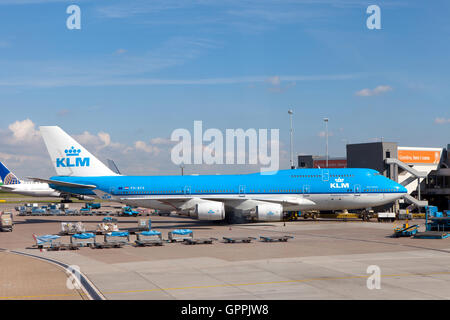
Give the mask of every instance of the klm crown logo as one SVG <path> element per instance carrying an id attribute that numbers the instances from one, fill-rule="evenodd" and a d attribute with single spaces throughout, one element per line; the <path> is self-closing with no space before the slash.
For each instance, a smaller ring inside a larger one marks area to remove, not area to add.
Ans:
<path id="1" fill-rule="evenodd" d="M 60 158 L 56 158 L 56 165 L 58 168 L 61 167 L 65 168 L 66 167 L 89 167 L 90 165 L 90 158 L 88 157 L 83 157 L 85 158 L 80 157 L 81 150 L 80 149 L 76 149 L 72 146 L 71 148 L 63 150 L 66 156 Z"/>
<path id="2" fill-rule="evenodd" d="M 336 180 L 335 178 L 335 183 L 330 183 L 330 188 L 335 189 L 343 189 L 347 188 L 347 190 L 350 186 L 349 183 L 344 183 L 344 179 L 342 178 L 337 178 Z"/>
<path id="3" fill-rule="evenodd" d="M 78 156 L 81 152 L 81 150 L 80 149 L 76 149 L 72 146 L 70 149 L 66 149 L 65 152 L 65 153 L 67 157 L 72 156 Z"/>

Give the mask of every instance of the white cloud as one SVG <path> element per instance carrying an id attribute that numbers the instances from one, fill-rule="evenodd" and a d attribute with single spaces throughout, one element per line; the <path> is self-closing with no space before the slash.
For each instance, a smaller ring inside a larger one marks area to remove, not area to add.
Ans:
<path id="1" fill-rule="evenodd" d="M 377 95 L 390 91 L 394 90 L 393 89 L 392 87 L 385 85 L 380 85 L 373 89 L 372 90 L 367 88 L 361 90 L 355 93 L 355 95 L 365 97 Z"/>
<path id="2" fill-rule="evenodd" d="M 271 76 L 273 77 L 266 78 L 265 81 L 266 82 L 270 83 L 272 86 L 268 88 L 268 91 L 274 93 L 282 93 L 296 85 L 296 82 L 293 80 L 306 80 L 306 78 L 304 78 L 297 76 L 291 76 L 283 77 L 283 80 L 287 80 L 291 82 L 283 86 L 282 81 L 280 76 Z M 310 79 L 313 80 L 313 78 Z"/>
<path id="3" fill-rule="evenodd" d="M 435 120 L 435 123 L 438 124 L 446 124 L 450 123 L 450 118 L 437 117 Z"/>
<path id="4" fill-rule="evenodd" d="M 150 140 L 151 144 L 160 145 L 170 145 L 175 144 L 175 142 L 165 138 L 158 137 Z"/>
<path id="5" fill-rule="evenodd" d="M 274 86 L 279 86 L 281 83 L 280 77 L 278 76 L 272 76 L 274 77 L 269 77 L 266 81 L 270 83 Z"/>
<path id="6" fill-rule="evenodd" d="M 171 148 L 175 143 L 165 138 L 159 137 L 152 138 L 146 141 L 139 141 L 129 144 L 122 144 L 113 141 L 114 137 L 104 131 L 94 134 L 87 130 L 78 135 L 69 134 L 100 160 L 106 163 L 104 159 L 113 159 L 123 174 L 132 175 L 156 175 L 179 174 L 180 168 L 171 161 Z M 29 119 L 14 122 L 9 125 L 10 129 L 0 129 L 0 161 L 4 161 L 7 166 L 20 178 L 31 177 L 38 177 L 47 178 L 55 175 L 55 170 L 51 161 L 44 143 L 39 134 L 34 123 Z M 224 174 L 258 172 L 259 166 L 249 165 L 224 166 L 218 165 L 188 165 L 185 170 L 187 174 L 191 173 L 208 174 L 220 172 Z M 280 155 L 284 155 L 284 151 L 280 150 Z"/>
<path id="7" fill-rule="evenodd" d="M 87 131 L 85 131 L 80 135 L 75 135 L 74 137 L 76 141 L 83 145 L 85 144 L 89 144 L 98 139 L 98 137 L 94 135 L 93 135 Z"/>
<path id="8" fill-rule="evenodd" d="M 111 138 L 109 134 L 104 132 L 100 132 L 99 131 L 98 136 L 102 142 L 103 142 L 105 147 L 109 146 L 110 144 L 111 146 Z"/>
<path id="9" fill-rule="evenodd" d="M 115 53 L 121 55 L 119 54 L 123 54 L 127 52 L 127 50 L 125 49 L 119 48 L 121 49 L 116 50 Z"/>
<path id="10" fill-rule="evenodd" d="M 12 133 L 14 140 L 14 142 L 27 142 L 27 143 L 35 141 L 40 137 L 40 133 L 36 130 L 35 125 L 30 119 L 28 119 L 21 121 L 17 121 L 9 125 L 9 129 Z"/>
<path id="11" fill-rule="evenodd" d="M 156 155 L 159 154 L 160 150 L 158 147 L 150 145 L 143 141 L 137 141 L 136 140 L 135 145 L 136 150 L 145 151 L 143 152 L 154 154 Z"/>
<path id="12" fill-rule="evenodd" d="M 74 135 L 75 140 L 88 149 L 93 147 L 97 152 L 101 149 L 109 147 L 110 148 L 118 149 L 122 149 L 125 147 L 122 143 L 112 142 L 111 139 L 110 134 L 105 132 L 100 132 L 96 135 L 92 134 L 88 131 L 84 131 L 81 135 Z"/>
<path id="13" fill-rule="evenodd" d="M 91 67 L 81 66 L 76 66 L 72 69 L 66 67 L 69 63 L 64 63 L 64 66 L 50 68 L 53 73 L 49 73 L 47 68 L 40 63 L 27 65 L 26 69 L 35 74 L 32 78 L 30 75 L 22 76 L 17 73 L 15 77 L 0 78 L 0 87 L 63 87 L 80 86 L 84 87 L 101 86 L 114 86 L 191 85 L 217 85 L 268 83 L 272 85 L 279 83 L 279 89 L 282 82 L 289 82 L 283 89 L 295 86 L 297 81 L 342 81 L 355 79 L 367 76 L 366 74 L 356 74 L 288 75 L 284 75 L 268 77 L 267 75 L 208 78 L 188 79 L 164 79 L 142 76 L 142 72 L 149 72 L 183 63 L 183 59 L 186 60 L 198 54 L 193 48 L 188 56 L 181 58 L 168 53 L 159 53 L 161 57 L 145 59 L 144 57 L 130 57 L 121 62 L 114 63 L 95 61 Z M 19 70 L 19 66 L 13 65 L 13 70 Z M 189 51 L 180 47 L 179 52 Z"/>
<path id="14" fill-rule="evenodd" d="M 61 109 L 57 111 L 57 115 L 61 117 L 63 117 L 69 115 L 71 113 L 69 109 Z"/>

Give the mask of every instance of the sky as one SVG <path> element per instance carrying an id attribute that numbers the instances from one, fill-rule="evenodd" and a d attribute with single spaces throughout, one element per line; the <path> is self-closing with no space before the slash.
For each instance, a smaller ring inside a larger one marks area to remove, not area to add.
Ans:
<path id="1" fill-rule="evenodd" d="M 180 169 L 171 161 L 170 154 L 174 144 L 169 140 L 173 131 L 182 128 L 192 131 L 195 120 L 203 121 L 203 128 L 232 129 L 280 129 L 280 169 L 289 167 L 289 109 L 294 110 L 294 150 L 296 154 L 324 155 L 325 151 L 324 117 L 329 118 L 329 151 L 331 156 L 345 156 L 345 144 L 392 140 L 402 146 L 445 147 L 450 141 L 450 61 L 450 25 L 448 21 L 450 3 L 446 1 L 278 0 L 153 0 L 94 0 L 69 1 L 61 0 L 0 0 L 0 159 L 20 177 L 46 177 L 56 174 L 39 133 L 40 125 L 58 125 L 84 145 L 102 160 L 113 158 L 123 173 L 145 175 L 179 174 Z M 185 173 L 217 173 L 254 172 L 258 165 L 194 165 L 186 166 Z M 366 23 L 368 18 L 367 7 L 375 4 L 381 8 L 381 29 L 368 29 Z M 68 29 L 66 23 L 70 15 L 65 11 L 74 3 L 81 9 L 81 29 Z"/>

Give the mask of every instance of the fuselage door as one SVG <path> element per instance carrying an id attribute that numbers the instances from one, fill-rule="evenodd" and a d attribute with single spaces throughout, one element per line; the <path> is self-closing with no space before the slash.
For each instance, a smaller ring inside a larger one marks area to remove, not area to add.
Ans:
<path id="1" fill-rule="evenodd" d="M 245 195 L 245 187 L 244 185 L 240 185 L 239 188 L 239 195 L 240 197 L 244 197 Z"/>
<path id="2" fill-rule="evenodd" d="M 185 186 L 184 189 L 184 194 L 186 195 L 190 195 L 191 193 L 191 187 L 189 186 Z"/>
<path id="3" fill-rule="evenodd" d="M 361 194 L 361 186 L 357 184 L 358 185 L 354 185 L 354 192 L 355 196 L 360 196 Z"/>
<path id="4" fill-rule="evenodd" d="M 329 181 L 329 170 L 327 169 L 323 169 L 322 174 L 322 181 Z"/>
<path id="5" fill-rule="evenodd" d="M 310 193 L 310 186 L 308 185 L 303 185 L 303 194 L 307 195 L 308 194 Z"/>

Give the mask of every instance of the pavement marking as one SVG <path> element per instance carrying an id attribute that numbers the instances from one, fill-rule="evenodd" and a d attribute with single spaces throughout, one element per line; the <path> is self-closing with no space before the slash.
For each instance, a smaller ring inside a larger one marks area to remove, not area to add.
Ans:
<path id="1" fill-rule="evenodd" d="M 326 278 L 315 278 L 292 280 L 286 280 L 266 282 L 245 283 L 237 284 L 224 284 L 214 285 L 196 286 L 192 286 L 173 288 L 159 288 L 153 289 L 135 290 L 119 291 L 103 292 L 103 294 L 114 294 L 133 293 L 148 292 L 163 291 L 180 290 L 197 289 L 201 289 L 223 287 L 237 287 L 241 286 L 262 285 L 272 284 L 293 283 L 297 283 L 317 281 L 337 280 L 360 279 L 367 278 L 371 275 L 365 275 L 363 276 L 349 276 Z M 381 277 L 397 277 L 420 276 L 443 275 L 449 275 L 450 272 L 436 272 L 432 273 L 408 274 L 403 274 L 381 275 Z"/>

